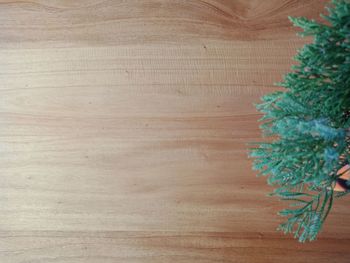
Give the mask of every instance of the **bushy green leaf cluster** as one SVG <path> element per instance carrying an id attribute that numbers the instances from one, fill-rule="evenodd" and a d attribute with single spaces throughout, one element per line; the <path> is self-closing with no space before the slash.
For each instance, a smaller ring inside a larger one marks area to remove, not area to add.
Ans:
<path id="1" fill-rule="evenodd" d="M 333 190 L 335 182 L 339 176 L 336 172 L 350 161 L 349 145 L 350 111 L 350 2 L 345 0 L 334 0 L 328 9 L 328 15 L 321 16 L 326 20 L 322 23 L 304 18 L 291 18 L 292 23 L 303 29 L 302 36 L 313 36 L 313 42 L 304 46 L 298 53 L 295 58 L 298 63 L 284 78 L 283 82 L 278 84 L 283 90 L 264 96 L 257 108 L 264 114 L 261 127 L 266 137 L 271 137 L 265 142 L 260 143 L 251 150 L 251 156 L 255 158 L 254 163 L 254 168 L 260 171 L 260 175 L 268 175 L 268 183 L 276 187 L 273 195 L 279 196 L 283 200 L 292 201 L 289 208 L 279 213 L 287 218 L 285 223 L 281 224 L 280 229 L 287 233 L 292 233 L 302 242 L 316 238 L 332 206 L 333 198 L 338 196 Z"/>

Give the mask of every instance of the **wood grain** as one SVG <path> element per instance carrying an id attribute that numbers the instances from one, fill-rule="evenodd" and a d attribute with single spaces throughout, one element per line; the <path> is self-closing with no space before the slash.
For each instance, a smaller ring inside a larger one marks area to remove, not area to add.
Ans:
<path id="1" fill-rule="evenodd" d="M 271 191 L 263 178 L 256 178 L 247 155 L 247 142 L 259 140 L 258 115 L 253 105 L 261 95 L 276 89 L 273 85 L 289 70 L 294 53 L 309 39 L 298 39 L 286 16 L 304 16 L 317 18 L 326 1 L 276 0 L 261 1 L 253 0 L 190 0 L 70 1 L 66 0 L 38 1 L 0 1 L 0 263 L 75 262 L 193 262 L 207 263 L 222 262 L 349 262 L 350 226 L 349 197 L 337 201 L 318 242 L 301 245 L 291 238 L 275 231 L 280 219 L 276 214 L 283 204 L 265 195 Z"/>

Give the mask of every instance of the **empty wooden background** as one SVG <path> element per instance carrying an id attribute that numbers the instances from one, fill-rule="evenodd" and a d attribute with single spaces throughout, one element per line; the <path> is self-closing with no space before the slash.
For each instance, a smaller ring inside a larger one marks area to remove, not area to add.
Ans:
<path id="1" fill-rule="evenodd" d="M 282 74 L 288 71 L 295 53 L 308 39 L 298 39 L 286 16 L 304 16 L 318 18 L 326 2 L 318 0 L 83 0 L 41 0 L 24 1 L 0 0 L 0 263 L 137 262 L 198 262 L 202 263 L 227 262 L 349 262 L 350 232 L 349 198 L 337 201 L 318 242 L 302 245 L 274 230 L 281 220 L 275 213 L 284 206 L 277 200 L 265 196 L 271 189 L 262 178 L 256 178 L 247 155 L 246 142 L 259 140 L 258 115 L 252 104 L 262 95 L 275 89 L 273 83 L 281 80 Z"/>

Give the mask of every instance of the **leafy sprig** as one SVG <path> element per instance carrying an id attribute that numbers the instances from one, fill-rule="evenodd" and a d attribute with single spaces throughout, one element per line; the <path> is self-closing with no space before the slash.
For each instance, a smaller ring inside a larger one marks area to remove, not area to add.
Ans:
<path id="1" fill-rule="evenodd" d="M 350 117 L 350 2 L 345 0 L 333 0 L 332 5 L 328 8 L 328 15 L 321 15 L 327 23 L 321 23 L 304 18 L 290 18 L 295 25 L 304 29 L 300 36 L 313 36 L 315 41 L 304 46 L 295 57 L 298 65 L 292 67 L 293 71 L 285 75 L 284 82 L 277 84 L 285 90 L 265 95 L 257 108 L 263 114 L 261 127 L 265 137 L 270 138 L 266 142 L 262 142 L 252 149 L 250 155 L 255 158 L 254 163 L 254 168 L 260 171 L 260 175 L 268 176 L 268 183 L 276 187 L 273 195 L 290 202 L 290 207 L 280 212 L 280 215 L 286 217 L 286 221 L 278 228 L 286 233 L 291 233 L 302 242 L 309 240 L 315 240 L 332 207 L 334 197 L 344 196 L 349 192 L 335 193 L 333 189 L 337 178 L 342 175 L 337 174 L 338 170 L 350 161 L 349 141 Z"/>

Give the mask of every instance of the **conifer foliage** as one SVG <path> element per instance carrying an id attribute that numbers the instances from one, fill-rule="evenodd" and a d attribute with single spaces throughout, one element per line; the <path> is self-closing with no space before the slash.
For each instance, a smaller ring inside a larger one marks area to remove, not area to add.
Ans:
<path id="1" fill-rule="evenodd" d="M 263 115 L 261 127 L 265 137 L 271 137 L 265 142 L 257 143 L 255 147 L 251 149 L 250 155 L 255 158 L 254 163 L 254 168 L 260 171 L 259 174 L 268 176 L 268 183 L 276 187 L 272 194 L 288 201 L 289 208 L 279 212 L 281 216 L 286 216 L 286 221 L 278 228 L 286 233 L 291 233 L 302 242 L 315 240 L 332 206 L 333 198 L 345 195 L 350 191 L 337 193 L 333 190 L 336 181 L 341 175 L 337 174 L 338 170 L 350 162 L 350 61 L 350 2 L 346 0 L 333 0 L 328 8 L 328 15 L 320 15 L 325 21 L 321 23 L 304 18 L 290 18 L 295 25 L 303 29 L 302 36 L 313 36 L 313 42 L 304 46 L 298 53 L 295 58 L 299 65 L 293 66 L 291 72 L 285 75 L 283 82 L 278 85 L 284 89 L 264 96 L 257 108 Z"/>

